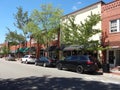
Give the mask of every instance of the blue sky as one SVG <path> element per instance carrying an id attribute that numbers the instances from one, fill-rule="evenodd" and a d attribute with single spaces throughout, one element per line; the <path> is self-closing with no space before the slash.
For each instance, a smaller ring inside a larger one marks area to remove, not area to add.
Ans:
<path id="1" fill-rule="evenodd" d="M 1 11 L 0 16 L 0 43 L 3 43 L 5 39 L 5 36 L 8 31 L 6 28 L 7 27 L 14 31 L 15 30 L 17 30 L 14 25 L 13 23 L 15 23 L 15 20 L 13 14 L 16 14 L 17 12 L 17 7 L 21 6 L 22 7 L 24 11 L 28 11 L 29 15 L 34 9 L 36 9 L 40 10 L 40 5 L 42 4 L 46 4 L 50 3 L 53 4 L 54 7 L 58 7 L 64 10 L 64 15 L 67 14 L 68 14 L 76 10 L 80 9 L 84 7 L 92 4 L 101 0 L 0 0 L 0 13 Z M 112 0 L 102 0 L 107 3 L 108 2 L 114 1 Z"/>

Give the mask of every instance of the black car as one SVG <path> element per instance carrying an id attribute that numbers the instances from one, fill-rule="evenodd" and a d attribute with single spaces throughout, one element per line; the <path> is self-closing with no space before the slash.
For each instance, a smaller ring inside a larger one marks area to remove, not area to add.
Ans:
<path id="1" fill-rule="evenodd" d="M 97 67 L 96 63 L 91 60 L 90 59 L 87 55 L 83 55 L 79 56 L 75 55 L 77 56 L 69 56 L 67 57 L 63 60 L 58 61 L 56 66 L 57 66 L 58 69 L 61 70 L 64 68 L 71 70 L 75 70 L 76 72 L 81 73 L 86 72 L 84 71 L 94 72 L 98 70 L 98 65 Z"/>
<path id="2" fill-rule="evenodd" d="M 50 66 L 56 66 L 56 59 L 48 57 L 45 57 L 43 56 L 41 57 L 35 61 L 35 65 L 40 65 L 45 67 Z"/>

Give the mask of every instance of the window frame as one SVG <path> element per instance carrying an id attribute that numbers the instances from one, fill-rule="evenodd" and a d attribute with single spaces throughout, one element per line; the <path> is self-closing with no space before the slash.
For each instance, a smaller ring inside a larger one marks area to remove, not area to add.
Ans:
<path id="1" fill-rule="evenodd" d="M 110 20 L 109 24 L 110 26 L 109 26 L 109 31 L 110 33 L 117 33 L 117 32 L 120 32 L 120 19 L 114 19 L 114 20 Z M 112 22 L 116 21 L 116 28 L 115 27 L 113 22 L 113 26 L 112 26 Z M 112 30 L 113 27 L 113 30 Z M 114 28 L 115 28 L 115 29 Z M 115 30 L 116 29 L 116 30 Z"/>

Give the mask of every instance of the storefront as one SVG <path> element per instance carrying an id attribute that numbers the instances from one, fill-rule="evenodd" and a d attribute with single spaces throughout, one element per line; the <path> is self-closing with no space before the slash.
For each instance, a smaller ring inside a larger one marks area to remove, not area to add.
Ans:
<path id="1" fill-rule="evenodd" d="M 112 67 L 120 66 L 120 48 L 112 48 L 108 50 L 107 51 L 107 61 L 112 69 Z"/>

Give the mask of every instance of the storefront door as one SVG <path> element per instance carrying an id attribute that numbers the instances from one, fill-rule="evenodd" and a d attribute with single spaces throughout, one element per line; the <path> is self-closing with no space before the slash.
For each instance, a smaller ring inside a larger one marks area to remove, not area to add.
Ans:
<path id="1" fill-rule="evenodd" d="M 114 67 L 115 65 L 115 54 L 114 50 L 110 50 L 108 54 L 108 61 L 110 65 L 110 67 Z"/>
<path id="2" fill-rule="evenodd" d="M 116 53 L 116 59 L 115 66 L 120 66 L 120 50 L 117 50 Z"/>

